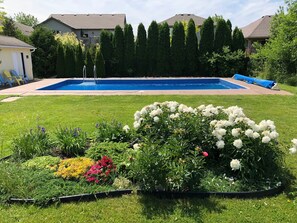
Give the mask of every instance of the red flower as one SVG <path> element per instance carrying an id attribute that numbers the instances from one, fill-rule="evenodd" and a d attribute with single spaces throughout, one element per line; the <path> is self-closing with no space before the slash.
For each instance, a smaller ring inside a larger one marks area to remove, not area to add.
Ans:
<path id="1" fill-rule="evenodd" d="M 202 154 L 204 157 L 208 157 L 208 153 L 205 151 L 203 151 Z"/>

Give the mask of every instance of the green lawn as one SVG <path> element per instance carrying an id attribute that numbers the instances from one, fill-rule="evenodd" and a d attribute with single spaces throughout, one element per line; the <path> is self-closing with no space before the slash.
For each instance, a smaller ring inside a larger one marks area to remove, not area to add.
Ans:
<path id="1" fill-rule="evenodd" d="M 297 176 L 297 156 L 288 155 L 288 149 L 291 145 L 290 139 L 297 138 L 297 88 L 282 86 L 282 88 L 291 91 L 295 96 L 275 96 L 271 95 L 255 96 L 174 96 L 170 95 L 166 96 L 38 96 L 24 97 L 14 102 L 8 103 L 0 103 L 0 141 L 2 148 L 0 152 L 1 156 L 10 154 L 9 146 L 12 138 L 20 133 L 41 124 L 48 129 L 53 130 L 59 125 L 64 126 L 79 127 L 90 133 L 94 130 L 97 121 L 115 119 L 125 124 L 132 125 L 134 112 L 146 105 L 156 101 L 174 100 L 190 106 L 197 106 L 201 104 L 210 104 L 228 106 L 237 105 L 244 108 L 245 114 L 256 121 L 267 119 L 275 121 L 280 137 L 280 144 L 286 155 L 286 163 L 294 175 Z M 105 199 L 91 202 L 62 204 L 58 206 L 54 205 L 46 208 L 40 208 L 29 205 L 22 205 L 0 206 L 0 222 L 137 222 L 297 222 L 296 198 L 289 196 L 292 191 L 296 191 L 296 183 L 282 194 L 276 197 L 261 199 L 249 199 L 245 200 L 216 198 L 202 199 L 169 200 L 131 195 L 120 198 Z"/>

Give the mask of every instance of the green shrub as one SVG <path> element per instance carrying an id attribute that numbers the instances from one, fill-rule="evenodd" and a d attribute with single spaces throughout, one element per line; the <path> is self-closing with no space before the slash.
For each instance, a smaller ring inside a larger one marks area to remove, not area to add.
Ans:
<path id="1" fill-rule="evenodd" d="M 36 157 L 32 159 L 28 160 L 22 164 L 23 167 L 31 169 L 49 169 L 55 171 L 57 168 L 60 161 L 60 159 L 59 157 L 47 156 L 43 156 L 39 157 Z"/>
<path id="2" fill-rule="evenodd" d="M 226 108 L 209 105 L 202 105 L 196 108 L 192 108 L 176 102 L 166 102 L 160 103 L 156 102 L 153 104 L 146 106 L 134 114 L 135 121 L 134 126 L 140 138 L 144 143 L 132 164 L 133 176 L 141 183 L 143 187 L 150 190 L 157 189 L 160 184 L 162 189 L 177 190 L 183 190 L 188 188 L 195 187 L 196 181 L 191 182 L 192 179 L 199 179 L 199 177 L 191 176 L 193 169 L 205 167 L 219 174 L 225 174 L 229 177 L 233 177 L 247 183 L 251 182 L 255 183 L 260 181 L 265 182 L 269 179 L 270 181 L 283 180 L 283 166 L 282 153 L 278 146 L 277 140 L 278 136 L 274 122 L 270 120 L 263 120 L 257 124 L 256 122 L 250 119 L 243 113 L 243 109 L 236 106 Z M 199 155 L 203 155 L 207 152 L 206 164 L 204 165 L 194 154 Z M 186 164 L 177 162 L 177 159 L 181 161 L 186 160 Z"/>
<path id="3" fill-rule="evenodd" d="M 128 126 L 123 126 L 120 122 L 113 120 L 113 121 L 109 123 L 105 121 L 100 122 L 96 124 L 96 129 L 93 137 L 95 142 L 104 142 L 108 141 L 117 142 L 128 142 L 130 141 L 132 137 L 131 132 Z"/>
<path id="4" fill-rule="evenodd" d="M 154 142 L 155 143 L 148 142 L 140 147 L 139 152 L 135 160 L 132 164 L 132 176 L 138 183 L 142 189 L 149 190 L 183 191 L 192 190 L 198 187 L 203 172 L 202 170 L 204 166 L 204 156 L 197 150 L 195 148 L 189 149 L 186 144 L 181 144 L 176 138 L 168 138 L 165 144 Z"/>
<path id="5" fill-rule="evenodd" d="M 22 160 L 27 160 L 37 156 L 41 156 L 49 154 L 51 149 L 52 144 L 46 131 L 44 127 L 42 127 L 38 126 L 37 129 L 32 129 L 29 131 L 20 135 L 19 137 L 13 139 L 12 146 L 13 156 L 15 159 Z"/>
<path id="6" fill-rule="evenodd" d="M 86 153 L 86 157 L 88 157 L 92 159 L 97 161 L 101 159 L 102 159 L 103 156 L 107 156 L 112 158 L 114 163 L 118 166 L 119 165 L 124 161 L 124 155 L 127 150 L 128 150 L 129 144 L 127 143 L 106 142 L 101 142 L 103 143 L 96 143 L 92 144 L 90 148 L 88 149 Z"/>
<path id="7" fill-rule="evenodd" d="M 112 186 L 116 188 L 117 189 L 126 189 L 131 188 L 132 184 L 132 182 L 128 179 L 124 177 L 120 176 L 116 178 L 115 178 L 114 182 Z"/>
<path id="8" fill-rule="evenodd" d="M 61 150 L 62 154 L 68 157 L 70 157 L 79 156 L 84 154 L 87 142 L 87 134 L 79 128 L 73 128 L 75 129 L 69 128 L 58 128 L 56 132 L 55 133 L 55 139 L 56 137 L 55 143 L 58 149 Z"/>

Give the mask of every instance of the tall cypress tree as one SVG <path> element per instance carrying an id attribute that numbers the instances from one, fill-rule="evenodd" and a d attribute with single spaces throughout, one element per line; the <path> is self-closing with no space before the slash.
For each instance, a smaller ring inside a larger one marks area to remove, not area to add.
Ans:
<path id="1" fill-rule="evenodd" d="M 113 55 L 113 50 L 111 33 L 106 31 L 102 31 L 100 35 L 100 48 L 102 55 L 104 59 L 105 64 L 105 68 L 106 76 L 111 76 L 112 74 L 112 65 L 111 63 Z"/>
<path id="2" fill-rule="evenodd" d="M 136 65 L 137 75 L 143 76 L 146 75 L 147 71 L 147 63 L 146 44 L 147 40 L 146 35 L 146 31 L 144 26 L 141 22 L 138 27 L 136 43 Z"/>
<path id="3" fill-rule="evenodd" d="M 198 46 L 196 33 L 196 29 L 194 21 L 191 19 L 189 20 L 186 38 L 186 74 L 189 75 L 194 75 L 197 73 L 198 63 Z"/>
<path id="4" fill-rule="evenodd" d="M 157 72 L 157 67 L 158 49 L 158 40 L 159 34 L 158 25 L 156 21 L 152 21 L 148 29 L 147 49 L 148 61 L 148 73 L 151 75 L 155 75 Z"/>
<path id="5" fill-rule="evenodd" d="M 65 75 L 65 61 L 64 48 L 62 44 L 58 44 L 57 50 L 57 54 L 56 69 L 56 75 L 59 77 L 64 77 Z"/>
<path id="6" fill-rule="evenodd" d="M 80 44 L 78 44 L 76 48 L 76 54 L 75 61 L 76 59 L 75 66 L 75 73 L 76 77 L 81 77 L 83 76 L 83 72 L 84 60 L 83 55 L 82 48 Z"/>
<path id="7" fill-rule="evenodd" d="M 101 77 L 101 78 L 105 77 L 105 69 L 104 60 L 100 49 L 98 49 L 96 50 L 95 59 L 96 71 L 97 77 Z"/>
<path id="8" fill-rule="evenodd" d="M 233 32 L 232 49 L 232 51 L 235 51 L 240 50 L 245 51 L 245 42 L 243 34 L 241 30 L 237 27 L 236 26 Z"/>
<path id="9" fill-rule="evenodd" d="M 202 27 L 201 28 L 201 38 L 199 44 L 199 52 L 203 55 L 207 53 L 211 53 L 213 52 L 214 36 L 214 23 L 211 17 L 208 17 L 203 23 Z"/>
<path id="10" fill-rule="evenodd" d="M 226 26 L 225 39 L 225 43 L 224 45 L 229 47 L 230 51 L 232 47 L 232 24 L 230 20 L 228 19 L 226 22 L 227 28 Z"/>
<path id="11" fill-rule="evenodd" d="M 228 28 L 229 29 L 224 19 L 219 19 L 217 23 L 216 28 L 214 42 L 214 51 L 219 52 L 221 52 L 223 48 L 223 47 L 226 43 L 226 32 L 228 32 Z"/>
<path id="12" fill-rule="evenodd" d="M 75 54 L 73 46 L 69 45 L 66 45 L 65 54 L 65 73 L 66 77 L 73 77 L 75 74 Z"/>
<path id="13" fill-rule="evenodd" d="M 180 22 L 175 22 L 174 26 L 173 27 L 172 39 L 171 52 L 171 63 L 174 75 L 182 75 L 184 70 L 185 64 L 185 37 L 183 24 Z"/>
<path id="14" fill-rule="evenodd" d="M 159 75 L 168 75 L 170 72 L 170 30 L 168 25 L 166 22 L 159 26 L 159 37 L 158 56 L 157 69 Z"/>
<path id="15" fill-rule="evenodd" d="M 85 51 L 86 57 L 85 55 L 86 59 L 85 61 L 86 67 L 86 71 L 87 77 L 92 78 L 94 77 L 93 68 L 94 68 L 94 64 L 93 59 L 91 54 L 91 50 L 88 48 L 87 47 Z"/>
<path id="16" fill-rule="evenodd" d="M 126 23 L 124 31 L 125 47 L 125 53 L 124 57 L 125 61 L 125 73 L 129 75 L 127 76 L 132 76 L 134 71 L 135 71 L 134 63 L 135 53 L 134 38 L 133 29 L 131 25 Z"/>
<path id="17" fill-rule="evenodd" d="M 123 75 L 125 67 L 124 54 L 125 50 L 124 41 L 124 36 L 122 28 L 118 25 L 115 27 L 115 31 L 113 41 L 114 52 L 115 70 L 114 69 L 115 73 L 116 76 L 120 76 Z"/>

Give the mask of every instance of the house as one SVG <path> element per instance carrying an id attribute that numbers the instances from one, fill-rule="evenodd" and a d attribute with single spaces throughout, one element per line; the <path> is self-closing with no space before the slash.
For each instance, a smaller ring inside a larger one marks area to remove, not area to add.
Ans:
<path id="1" fill-rule="evenodd" d="M 193 14 L 176 14 L 176 15 L 159 23 L 160 24 L 167 22 L 168 25 L 170 29 L 170 35 L 172 35 L 172 33 L 173 27 L 175 22 L 189 22 L 190 18 L 191 20 L 192 18 L 195 23 L 196 27 L 200 28 L 205 20 L 206 19 L 201 17 Z M 198 31 L 197 34 L 198 42 L 200 39 L 200 31 Z"/>
<path id="2" fill-rule="evenodd" d="M 4 36 L 0 35 L 0 73 L 1 73 L 5 70 L 9 70 L 14 69 L 18 74 L 22 75 L 30 80 L 34 79 L 33 78 L 32 61 L 31 57 L 31 53 L 35 51 L 34 47 L 20 40 L 13 37 Z"/>
<path id="3" fill-rule="evenodd" d="M 126 24 L 126 14 L 52 14 L 46 20 L 39 24 L 47 27 L 52 30 L 56 33 L 64 33 L 71 32 L 75 33 L 78 39 L 83 41 L 86 44 L 95 43 L 99 39 L 101 31 L 105 30 L 113 32 L 116 26 L 118 25 L 123 28 Z"/>
<path id="4" fill-rule="evenodd" d="M 34 30 L 31 26 L 29 26 L 16 22 L 15 21 L 15 26 L 26 36 L 30 36 L 31 34 Z"/>
<path id="5" fill-rule="evenodd" d="M 258 42 L 262 44 L 265 44 L 270 35 L 271 22 L 273 17 L 272 15 L 266 15 L 244 27 L 241 28 L 242 32 L 246 41 L 246 52 L 249 54 L 255 51 L 254 50 L 252 46 L 253 42 Z"/>

